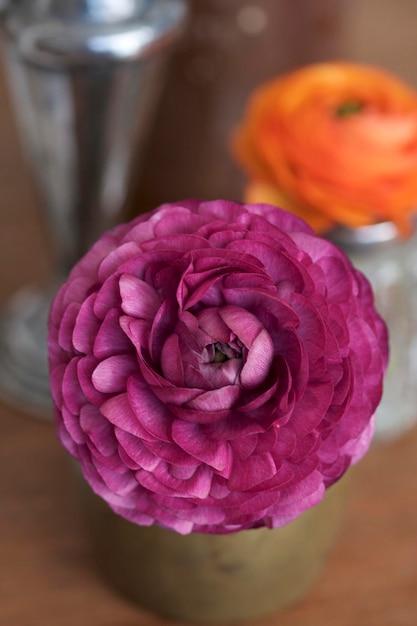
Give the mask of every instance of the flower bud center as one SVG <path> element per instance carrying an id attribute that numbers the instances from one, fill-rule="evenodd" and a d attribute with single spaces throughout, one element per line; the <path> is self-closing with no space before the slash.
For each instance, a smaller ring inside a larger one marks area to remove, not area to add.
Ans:
<path id="1" fill-rule="evenodd" d="M 336 116 L 342 118 L 357 114 L 361 112 L 364 107 L 363 103 L 353 100 L 347 100 L 338 106 L 335 111 Z"/>
<path id="2" fill-rule="evenodd" d="M 233 346 L 227 343 L 217 342 L 208 346 L 210 358 L 210 363 L 222 363 L 227 361 L 231 359 L 241 358 L 242 352 L 237 345 Z"/>

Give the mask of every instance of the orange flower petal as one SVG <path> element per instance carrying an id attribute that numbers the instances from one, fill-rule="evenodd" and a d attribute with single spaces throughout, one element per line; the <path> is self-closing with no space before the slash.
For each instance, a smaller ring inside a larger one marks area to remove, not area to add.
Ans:
<path id="1" fill-rule="evenodd" d="M 417 93 L 401 81 L 383 70 L 353 63 L 323 63 L 305 67 L 260 86 L 249 99 L 243 119 L 233 135 L 232 150 L 235 157 L 247 174 L 250 181 L 245 198 L 253 200 L 278 204 L 302 216 L 318 231 L 336 223 L 353 227 L 390 219 L 403 228 L 417 208 Z M 345 106 L 347 113 L 340 116 L 340 108 Z"/>

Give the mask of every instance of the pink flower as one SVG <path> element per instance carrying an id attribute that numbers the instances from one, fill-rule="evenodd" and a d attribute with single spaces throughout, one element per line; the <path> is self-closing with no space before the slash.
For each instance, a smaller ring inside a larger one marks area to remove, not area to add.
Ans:
<path id="1" fill-rule="evenodd" d="M 276 527 L 285 524 L 322 499 L 325 490 L 366 452 L 372 433 L 373 415 L 380 399 L 388 349 L 385 325 L 374 308 L 371 288 L 362 274 L 355 270 L 345 254 L 328 241 L 318 238 L 302 219 L 268 205 L 240 205 L 224 201 L 201 202 L 192 200 L 165 205 L 105 234 L 74 268 L 54 301 L 49 319 L 49 348 L 52 389 L 58 433 L 63 446 L 79 460 L 86 480 L 116 513 L 140 525 L 158 524 L 185 534 L 191 532 L 224 533 L 261 526 Z"/>

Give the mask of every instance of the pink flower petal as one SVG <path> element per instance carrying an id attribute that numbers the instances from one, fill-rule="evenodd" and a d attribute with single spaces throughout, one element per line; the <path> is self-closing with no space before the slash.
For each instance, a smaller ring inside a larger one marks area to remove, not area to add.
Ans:
<path id="1" fill-rule="evenodd" d="M 221 308 L 219 312 L 223 320 L 227 325 L 243 343 L 249 350 L 255 339 L 263 329 L 262 325 L 256 316 L 245 310 L 232 305 L 228 305 Z"/>
<path id="2" fill-rule="evenodd" d="M 130 404 L 127 393 L 124 393 L 106 400 L 101 406 L 100 409 L 103 414 L 109 421 L 113 425 L 139 438 L 143 441 L 146 439 L 152 440 L 153 436 L 143 427 L 137 418 Z"/>
<path id="3" fill-rule="evenodd" d="M 137 419 L 146 431 L 157 439 L 168 442 L 170 441 L 170 415 L 167 407 L 158 400 L 146 384 L 138 377 L 130 377 L 128 381 L 127 390 L 128 397 L 133 411 Z"/>
<path id="4" fill-rule="evenodd" d="M 290 424 L 298 436 L 306 434 L 316 428 L 324 417 L 332 399 L 333 389 L 331 382 L 328 380 L 318 384 L 310 384 L 306 389 L 301 399 L 296 403 L 294 411 L 291 418 Z"/>
<path id="5" fill-rule="evenodd" d="M 86 402 L 86 398 L 81 388 L 77 373 L 77 368 L 80 358 L 74 357 L 68 364 L 65 371 L 62 382 L 62 394 L 64 403 L 71 413 L 76 415 L 79 414 L 81 408 Z"/>
<path id="6" fill-rule="evenodd" d="M 132 355 L 119 355 L 111 356 L 98 364 L 92 374 L 92 382 L 94 386 L 99 392 L 106 393 L 121 393 L 126 389 L 127 381 L 130 376 L 138 371 L 138 363 L 136 358 Z"/>
<path id="7" fill-rule="evenodd" d="M 76 319 L 80 306 L 76 303 L 70 303 L 65 310 L 62 316 L 59 328 L 58 341 L 60 347 L 64 350 L 70 353 L 73 351 L 73 344 L 72 340 L 75 323 Z"/>
<path id="8" fill-rule="evenodd" d="M 238 385 L 228 385 L 221 388 L 202 393 L 194 399 L 189 402 L 188 406 L 192 409 L 199 411 L 204 411 L 213 412 L 231 409 L 239 399 L 241 391 Z"/>
<path id="9" fill-rule="evenodd" d="M 114 430 L 111 425 L 98 408 L 91 405 L 86 405 L 81 408 L 79 419 L 80 426 L 84 434 L 94 445 L 99 452 L 104 456 L 109 456 L 114 454 L 117 449 L 117 443 L 114 436 Z"/>
<path id="10" fill-rule="evenodd" d="M 90 403 L 96 406 L 100 406 L 107 398 L 107 395 L 97 390 L 92 381 L 92 376 L 94 371 L 98 364 L 98 360 L 92 356 L 86 356 L 80 358 L 77 365 L 77 375 L 81 388 L 86 399 Z"/>
<path id="11" fill-rule="evenodd" d="M 230 338 L 230 332 L 228 327 L 223 320 L 217 308 L 205 308 L 198 313 L 197 318 L 199 327 L 208 335 L 212 338 L 212 343 L 219 342 L 227 343 Z"/>
<path id="12" fill-rule="evenodd" d="M 246 361 L 240 373 L 240 380 L 242 385 L 249 389 L 253 389 L 260 385 L 267 377 L 274 357 L 274 348 L 273 343 L 269 334 L 264 328 L 257 336 L 252 343 L 247 356 Z"/>
<path id="13" fill-rule="evenodd" d="M 128 466 L 132 469 L 144 469 L 150 472 L 154 471 L 160 462 L 160 459 L 150 452 L 142 442 L 141 439 L 126 431 L 116 427 L 115 431 L 115 435 L 120 444 L 121 448 L 128 457 Z"/>
<path id="14" fill-rule="evenodd" d="M 141 318 L 152 321 L 161 303 L 159 296 L 153 287 L 135 276 L 124 274 L 119 278 L 119 285 L 122 302 L 122 308 L 125 313 L 130 316 L 141 319 Z"/>
<path id="15" fill-rule="evenodd" d="M 128 338 L 121 328 L 120 323 L 120 311 L 114 307 L 108 311 L 95 336 L 92 351 L 97 358 L 101 360 L 113 355 L 125 353 L 132 351 L 132 345 Z"/>
<path id="16" fill-rule="evenodd" d="M 276 466 L 272 456 L 269 454 L 252 455 L 245 460 L 241 460 L 235 455 L 233 459 L 232 469 L 228 484 L 231 490 L 236 491 L 245 491 L 262 483 L 272 477 L 276 472 Z"/>
<path id="17" fill-rule="evenodd" d="M 171 334 L 164 343 L 161 354 L 161 368 L 163 376 L 169 381 L 175 385 L 182 387 L 184 384 L 184 377 L 182 357 L 179 344 L 179 339 L 177 334 Z"/>
<path id="18" fill-rule="evenodd" d="M 230 450 L 227 443 L 222 441 L 218 442 L 208 439 L 199 425 L 191 423 L 182 422 L 179 420 L 174 420 L 172 427 L 172 436 L 174 441 L 184 450 L 193 457 L 209 465 L 219 471 L 224 470 L 228 463 Z"/>
<path id="19" fill-rule="evenodd" d="M 75 321 L 72 338 L 73 345 L 76 350 L 81 353 L 88 354 L 92 352 L 95 337 L 100 326 L 99 319 L 98 321 L 94 314 L 94 304 L 97 294 L 93 293 L 84 301 L 80 308 Z"/>

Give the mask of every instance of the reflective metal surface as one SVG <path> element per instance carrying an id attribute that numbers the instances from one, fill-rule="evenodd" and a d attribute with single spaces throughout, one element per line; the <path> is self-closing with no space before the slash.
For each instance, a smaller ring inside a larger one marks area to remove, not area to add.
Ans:
<path id="1" fill-rule="evenodd" d="M 164 48 L 167 43 L 175 38 L 185 17 L 186 10 L 183 0 L 78 0 L 73 1 L 61 0 L 19 0 L 9 3 L 3 13 L 3 28 L 16 42 L 20 56 L 30 63 L 53 68 L 80 66 L 113 60 L 133 61 Z"/>
<path id="2" fill-rule="evenodd" d="M 328 237 L 344 248 L 361 253 L 361 251 L 369 251 L 370 247 L 375 248 L 388 243 L 398 241 L 400 234 L 395 224 L 391 222 L 382 222 L 374 224 L 358 227 L 354 229 L 341 226 L 335 228 L 329 233 Z"/>
<path id="3" fill-rule="evenodd" d="M 4 53 L 23 143 L 36 190 L 49 227 L 49 235 L 55 254 L 54 281 L 60 283 L 75 262 L 103 232 L 122 219 L 121 212 L 131 180 L 131 167 L 135 156 L 135 164 L 152 117 L 154 105 L 162 83 L 161 69 L 170 45 L 181 31 L 186 15 L 186 3 L 182 0 L 17 0 L 0 7 L 0 27 L 3 32 Z M 36 316 L 41 327 L 35 328 L 30 357 L 9 338 L 18 334 L 20 323 L 14 302 L 11 311 L 5 314 L 0 339 L 0 383 L 9 390 L 16 386 L 16 395 L 26 399 L 25 405 L 38 403 L 38 393 L 29 394 L 27 380 L 30 372 L 24 372 L 25 383 L 2 381 L 9 363 L 14 362 L 13 379 L 18 372 L 20 360 L 24 369 L 38 357 L 38 371 L 47 370 L 44 337 L 49 300 L 41 294 L 38 299 L 44 310 Z M 48 396 L 43 404 L 50 405 Z"/>

